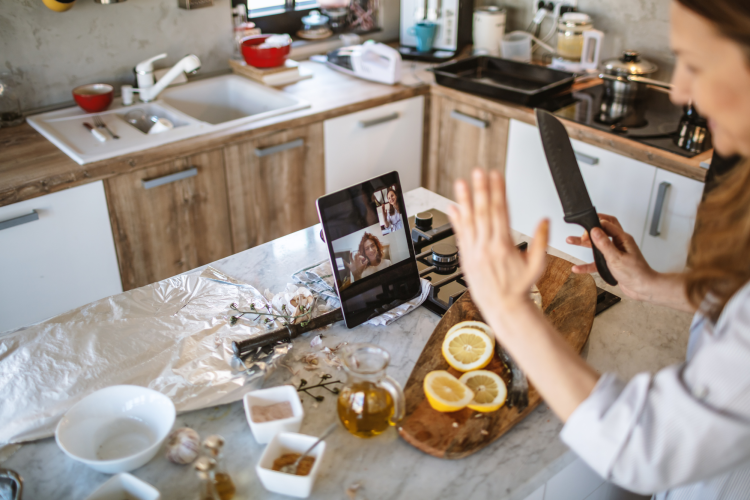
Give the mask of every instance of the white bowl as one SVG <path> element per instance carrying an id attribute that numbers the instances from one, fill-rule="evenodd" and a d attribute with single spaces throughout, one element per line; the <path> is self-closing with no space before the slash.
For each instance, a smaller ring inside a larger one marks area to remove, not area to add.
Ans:
<path id="1" fill-rule="evenodd" d="M 70 408 L 57 426 L 55 435 L 58 446 L 70 457 L 104 473 L 114 473 L 130 471 L 142 466 L 154 457 L 173 426 L 176 412 L 172 400 L 160 393 L 140 386 L 120 385 L 105 388 L 87 396 Z"/>
<path id="2" fill-rule="evenodd" d="M 160 500 L 161 496 L 158 490 L 149 484 L 127 473 L 120 473 L 110 478 L 85 499 L 88 500 L 121 500 L 125 498 L 135 500 Z"/>
<path id="3" fill-rule="evenodd" d="M 272 470 L 274 460 L 287 453 L 303 453 L 317 441 L 317 437 L 294 433 L 285 432 L 276 435 L 265 449 L 256 467 L 256 471 L 261 482 L 268 491 L 306 499 L 311 493 L 325 450 L 325 442 L 321 442 L 308 455 L 315 457 L 315 461 L 309 474 L 305 476 L 299 476 Z"/>
<path id="4" fill-rule="evenodd" d="M 269 443 L 276 435 L 282 432 L 298 432 L 304 415 L 303 408 L 297 390 L 292 386 L 284 385 L 276 387 L 253 391 L 245 394 L 243 400 L 247 421 L 257 442 L 261 444 Z M 289 418 L 257 423 L 252 420 L 251 407 L 256 406 L 266 406 L 285 401 L 290 403 L 294 415 Z"/>

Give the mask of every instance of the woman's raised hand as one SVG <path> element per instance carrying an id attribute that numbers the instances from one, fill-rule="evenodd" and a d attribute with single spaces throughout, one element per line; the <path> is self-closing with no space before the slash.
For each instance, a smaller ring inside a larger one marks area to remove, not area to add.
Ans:
<path id="1" fill-rule="evenodd" d="M 549 225 L 547 220 L 542 221 L 537 228 L 532 244 L 527 252 L 521 252 L 516 248 L 510 231 L 504 180 L 500 172 L 492 171 L 489 175 L 478 169 L 472 173 L 473 194 L 465 180 L 456 181 L 455 192 L 459 205 L 449 207 L 449 216 L 458 240 L 461 266 L 471 289 L 472 299 L 485 314 L 498 306 L 511 308 L 520 301 L 529 301 L 529 289 L 537 281 L 544 269 Z"/>
<path id="2" fill-rule="evenodd" d="M 580 237 L 568 237 L 566 241 L 570 244 L 584 247 L 591 248 L 591 238 L 602 253 L 612 274 L 617 280 L 620 287 L 627 296 L 639 300 L 648 300 L 650 293 L 647 283 L 652 280 L 657 273 L 649 266 L 639 249 L 633 237 L 624 231 L 616 217 L 598 213 L 602 229 L 594 228 L 590 238 L 587 231 Z M 595 263 L 577 265 L 572 268 L 573 272 L 581 274 L 597 272 Z"/>

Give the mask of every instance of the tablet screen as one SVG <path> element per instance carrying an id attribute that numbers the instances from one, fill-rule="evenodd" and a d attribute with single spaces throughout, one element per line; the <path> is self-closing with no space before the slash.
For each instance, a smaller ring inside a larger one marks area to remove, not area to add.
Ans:
<path id="1" fill-rule="evenodd" d="M 323 197 L 318 200 L 318 210 L 324 229 L 333 271 L 347 326 L 352 327 L 412 299 L 421 290 L 414 252 L 408 229 L 408 216 L 405 210 L 398 174 L 393 172 L 341 191 Z"/>

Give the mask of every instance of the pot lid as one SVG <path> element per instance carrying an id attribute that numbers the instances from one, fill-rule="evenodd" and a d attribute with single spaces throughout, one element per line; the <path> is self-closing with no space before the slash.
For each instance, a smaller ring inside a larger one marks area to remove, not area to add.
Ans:
<path id="1" fill-rule="evenodd" d="M 622 76 L 633 75 L 647 75 L 655 72 L 659 69 L 657 65 L 645 59 L 642 59 L 637 51 L 624 51 L 621 58 L 608 60 L 604 63 L 605 67 L 605 72 L 612 75 Z"/>
<path id="2" fill-rule="evenodd" d="M 302 23 L 307 26 L 314 27 L 324 26 L 328 23 L 329 19 L 328 17 L 323 15 L 317 10 L 313 10 L 306 16 L 301 19 Z"/>

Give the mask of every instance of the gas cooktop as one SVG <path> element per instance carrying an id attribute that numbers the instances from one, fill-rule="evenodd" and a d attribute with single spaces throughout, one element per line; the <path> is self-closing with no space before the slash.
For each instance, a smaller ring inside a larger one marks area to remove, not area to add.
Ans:
<path id="1" fill-rule="evenodd" d="M 456 239 L 447 215 L 439 210 L 431 209 L 408 218 L 420 276 L 431 283 L 430 293 L 423 306 L 442 317 L 448 309 L 468 288 L 459 264 Z M 620 297 L 598 288 L 596 315 L 620 301 Z M 516 245 L 522 251 L 528 247 L 527 241 Z"/>

